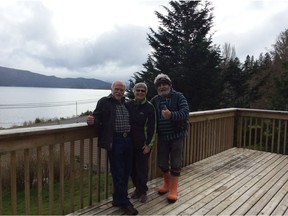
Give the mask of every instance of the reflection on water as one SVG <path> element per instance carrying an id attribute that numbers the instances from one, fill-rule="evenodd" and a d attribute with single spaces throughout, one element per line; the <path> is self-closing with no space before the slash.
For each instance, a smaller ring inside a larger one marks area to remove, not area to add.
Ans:
<path id="1" fill-rule="evenodd" d="M 37 118 L 46 120 L 72 117 L 78 116 L 82 113 L 94 110 L 97 102 L 101 97 L 108 95 L 111 91 L 109 90 L 85 89 L 50 88 L 19 87 L 0 87 L 0 128 L 8 128 L 14 125 L 21 125 L 25 122 L 33 121 L 34 122 Z"/>

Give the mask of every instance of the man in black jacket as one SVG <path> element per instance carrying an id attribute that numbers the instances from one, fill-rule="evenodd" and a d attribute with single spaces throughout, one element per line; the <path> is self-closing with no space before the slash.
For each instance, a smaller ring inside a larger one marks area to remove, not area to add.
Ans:
<path id="1" fill-rule="evenodd" d="M 133 148 L 130 132 L 131 126 L 130 124 L 129 113 L 126 107 L 124 95 L 126 88 L 124 81 L 116 81 L 112 83 L 111 94 L 99 100 L 93 114 L 87 117 L 87 124 L 96 126 L 99 132 L 98 141 L 98 146 L 107 150 L 110 164 L 110 168 L 113 180 L 114 189 L 113 194 L 113 205 L 118 206 L 123 210 L 125 215 L 135 215 L 139 213 L 133 206 L 129 200 L 128 195 L 128 180 L 132 170 Z"/>

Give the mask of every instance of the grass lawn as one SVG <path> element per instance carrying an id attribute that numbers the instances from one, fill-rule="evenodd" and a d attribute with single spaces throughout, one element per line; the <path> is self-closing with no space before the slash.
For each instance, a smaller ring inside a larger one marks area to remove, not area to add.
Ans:
<path id="1" fill-rule="evenodd" d="M 11 194 L 8 192 L 3 192 L 2 197 L 3 207 L 2 211 L 2 215 L 11 215 Z M 37 188 L 32 188 L 30 192 L 30 215 L 38 215 L 37 198 Z M 42 215 L 48 215 L 49 205 L 49 189 L 48 185 L 43 186 L 42 200 Z M 25 196 L 24 192 L 17 192 L 17 215 L 26 215 L 25 210 Z M 61 214 L 60 210 L 59 191 L 60 191 L 58 182 L 54 184 L 54 206 L 52 214 L 57 215 Z M 74 187 L 74 211 L 80 209 L 80 182 L 78 178 L 75 178 Z M 66 180 L 65 183 L 64 197 L 65 213 L 66 214 L 70 213 L 70 203 L 69 180 Z M 84 177 L 84 200 L 83 198 L 84 207 L 88 205 L 88 177 Z M 94 192 L 92 198 L 92 202 L 96 204 L 96 176 L 93 176 L 92 181 L 92 191 Z M 105 199 L 104 184 L 104 176 L 101 176 L 100 187 L 101 192 L 100 195 L 101 200 Z M 112 180 L 110 175 L 108 180 L 109 188 L 109 193 L 107 194 L 112 194 L 111 189 L 112 191 Z"/>

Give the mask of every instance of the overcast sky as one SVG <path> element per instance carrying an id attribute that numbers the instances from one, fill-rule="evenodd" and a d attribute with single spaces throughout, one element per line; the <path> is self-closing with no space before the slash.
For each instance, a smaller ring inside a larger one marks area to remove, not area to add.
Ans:
<path id="1" fill-rule="evenodd" d="M 26 70 L 46 75 L 52 75 L 63 78 L 68 77 L 74 78 L 78 77 L 93 78 L 111 82 L 116 79 L 129 80 L 135 72 L 143 69 L 142 64 L 146 62 L 148 56 L 151 52 L 151 48 L 148 43 L 147 36 L 150 26 L 156 31 L 159 24 L 154 11 L 165 12 L 161 6 L 169 6 L 169 0 L 46 0 L 23 1 L 9 0 L 0 0 L 0 66 Z M 279 34 L 288 28 L 288 0 L 213 0 L 214 12 L 213 43 L 222 46 L 227 43 L 235 47 L 237 57 L 243 62 L 247 55 L 253 55 L 257 59 L 260 53 L 268 52 L 276 41 Z"/>

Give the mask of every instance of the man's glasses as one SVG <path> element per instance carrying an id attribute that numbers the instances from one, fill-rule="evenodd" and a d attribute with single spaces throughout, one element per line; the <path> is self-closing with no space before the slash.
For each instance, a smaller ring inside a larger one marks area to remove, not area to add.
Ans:
<path id="1" fill-rule="evenodd" d="M 147 91 L 141 89 L 137 89 L 136 92 L 143 92 L 143 93 Z"/>

